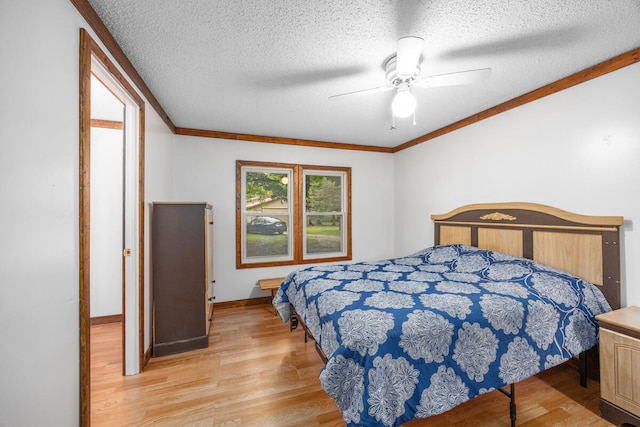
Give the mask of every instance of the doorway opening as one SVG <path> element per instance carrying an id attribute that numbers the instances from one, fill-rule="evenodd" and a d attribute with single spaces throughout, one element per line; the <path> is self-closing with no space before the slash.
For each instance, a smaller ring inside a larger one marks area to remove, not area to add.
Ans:
<path id="1" fill-rule="evenodd" d="M 90 196 L 90 264 L 89 305 L 91 323 L 90 356 L 92 385 L 98 377 L 101 384 L 105 384 L 105 378 L 116 378 L 125 373 L 123 361 L 125 330 L 123 299 L 124 291 L 122 269 L 122 252 L 125 247 L 124 230 L 124 185 L 125 145 L 124 112 L 126 107 L 93 72 L 91 78 L 91 101 L 90 166 L 91 175 Z M 99 388 L 91 387 L 92 399 L 94 411 L 97 403 L 94 397 L 101 394 Z"/>
<path id="2" fill-rule="evenodd" d="M 122 201 L 117 212 L 109 210 L 108 215 L 116 218 L 115 222 L 121 225 L 116 232 L 119 237 L 119 248 L 116 257 L 120 258 L 121 310 L 123 340 L 122 369 L 124 375 L 133 375 L 141 372 L 144 362 L 144 101 L 85 30 L 81 28 L 80 37 L 80 235 L 80 341 L 81 426 L 90 426 L 91 416 L 91 303 L 92 277 L 98 271 L 92 268 L 92 260 L 98 247 L 99 232 L 93 227 L 100 225 L 92 222 L 93 213 L 98 221 L 98 205 L 91 197 L 104 197 L 104 193 L 95 193 L 92 189 L 92 183 L 97 187 L 100 180 L 99 168 L 94 165 L 101 159 L 92 159 L 92 154 L 97 155 L 96 148 L 92 143 L 91 120 L 92 93 L 91 80 L 96 78 L 123 105 L 121 151 L 118 155 L 122 162 L 116 173 L 110 179 L 119 174 L 121 181 L 116 198 Z M 92 163 L 96 169 L 92 171 Z"/>

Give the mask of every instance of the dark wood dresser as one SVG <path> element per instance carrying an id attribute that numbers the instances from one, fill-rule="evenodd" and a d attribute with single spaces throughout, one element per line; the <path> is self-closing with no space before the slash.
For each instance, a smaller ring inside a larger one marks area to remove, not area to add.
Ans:
<path id="1" fill-rule="evenodd" d="M 162 356 L 207 347 L 209 327 L 213 309 L 213 262 L 212 252 L 213 232 L 212 207 L 206 203 L 154 202 L 151 208 L 151 247 L 153 350 L 153 356 Z"/>

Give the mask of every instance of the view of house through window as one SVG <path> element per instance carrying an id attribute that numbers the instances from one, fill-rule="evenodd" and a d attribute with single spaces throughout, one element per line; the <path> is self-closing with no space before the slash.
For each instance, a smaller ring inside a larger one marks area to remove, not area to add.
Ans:
<path id="1" fill-rule="evenodd" d="M 237 161 L 237 182 L 238 190 L 236 256 L 239 268 L 335 260 L 351 259 L 350 230 L 350 168 Z"/>

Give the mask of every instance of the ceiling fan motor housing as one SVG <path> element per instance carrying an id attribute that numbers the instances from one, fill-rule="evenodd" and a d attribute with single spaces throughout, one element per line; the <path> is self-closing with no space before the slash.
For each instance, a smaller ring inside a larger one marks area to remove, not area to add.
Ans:
<path id="1" fill-rule="evenodd" d="M 399 75 L 397 71 L 397 56 L 395 55 L 385 63 L 385 74 L 386 80 L 394 86 L 397 87 L 404 83 L 410 83 L 418 76 L 420 72 L 420 67 L 418 63 L 412 73 L 408 75 Z"/>

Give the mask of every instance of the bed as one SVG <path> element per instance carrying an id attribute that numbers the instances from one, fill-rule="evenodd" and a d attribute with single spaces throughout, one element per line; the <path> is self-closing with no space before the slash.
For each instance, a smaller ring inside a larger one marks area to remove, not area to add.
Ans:
<path id="1" fill-rule="evenodd" d="M 311 337 L 326 364 L 320 375 L 321 386 L 335 399 L 347 426 L 398 426 L 414 418 L 422 418 L 444 412 L 478 395 L 497 390 L 510 397 L 510 421 L 515 425 L 515 383 L 576 356 L 580 358 L 580 380 L 586 383 L 585 352 L 597 344 L 598 330 L 594 316 L 620 307 L 619 234 L 622 218 L 578 215 L 547 206 L 527 203 L 500 203 L 463 206 L 444 215 L 433 215 L 435 245 L 407 256 L 387 260 L 314 266 L 293 272 L 286 277 L 272 303 L 284 321 L 290 321 L 292 329 L 299 323 L 305 328 L 305 338 Z"/>

